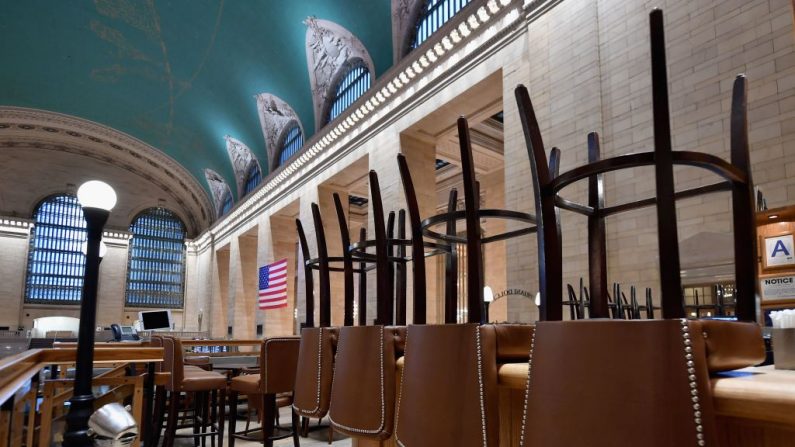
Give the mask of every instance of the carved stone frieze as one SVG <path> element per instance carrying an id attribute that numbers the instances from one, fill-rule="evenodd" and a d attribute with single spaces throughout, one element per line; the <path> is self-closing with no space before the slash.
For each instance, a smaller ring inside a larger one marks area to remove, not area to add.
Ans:
<path id="1" fill-rule="evenodd" d="M 119 167 L 140 177 L 144 181 L 155 185 L 172 198 L 182 209 L 180 213 L 184 218 L 189 234 L 196 235 L 210 226 L 213 220 L 212 206 L 206 191 L 184 167 L 163 152 L 129 135 L 98 123 L 80 118 L 44 110 L 5 106 L 0 108 L 0 147 L 29 147 L 71 153 L 92 158 Z"/>
<path id="2" fill-rule="evenodd" d="M 280 98 L 270 93 L 261 93 L 255 96 L 257 103 L 257 108 L 263 134 L 266 144 L 270 171 L 275 170 L 278 166 L 281 145 L 287 132 L 295 125 L 299 126 L 303 135 L 305 135 L 302 125 L 298 116 L 289 104 Z"/>
<path id="3" fill-rule="evenodd" d="M 409 51 L 414 37 L 415 28 L 423 8 L 427 0 L 392 0 L 391 9 L 394 63 L 398 63 Z"/>
<path id="4" fill-rule="evenodd" d="M 323 124 L 323 113 L 329 99 L 334 97 L 335 84 L 351 64 L 361 61 L 369 70 L 374 77 L 375 69 L 371 57 L 362 43 L 350 32 L 338 24 L 325 20 L 309 17 L 303 22 L 307 25 L 306 42 L 307 61 L 314 108 L 315 126 L 318 130 Z"/>
<path id="5" fill-rule="evenodd" d="M 216 216 L 220 216 L 223 204 L 227 196 L 231 197 L 231 190 L 223 177 L 214 170 L 206 168 L 204 171 L 206 179 L 210 188 L 212 194 L 215 207 Z"/>
<path id="6" fill-rule="evenodd" d="M 250 148 L 240 141 L 228 135 L 225 135 L 226 148 L 233 166 L 237 185 L 238 197 L 242 197 L 245 184 L 247 180 L 249 171 L 252 165 L 256 165 L 260 168 L 260 172 L 262 172 L 260 165 Z"/>

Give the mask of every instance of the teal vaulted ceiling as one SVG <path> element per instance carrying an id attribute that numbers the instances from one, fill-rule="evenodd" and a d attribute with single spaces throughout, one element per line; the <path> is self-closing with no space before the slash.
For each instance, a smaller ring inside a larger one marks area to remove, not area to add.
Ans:
<path id="1" fill-rule="evenodd" d="M 285 100 L 297 112 L 307 133 L 315 128 L 305 45 L 306 26 L 302 23 L 309 15 L 334 22 L 351 31 L 364 44 L 373 59 L 377 76 L 392 65 L 390 0 L 27 0 L 4 2 L 0 16 L 0 105 L 43 109 L 84 118 L 125 132 L 163 151 L 187 168 L 206 189 L 203 169 L 209 168 L 219 172 L 230 186 L 236 182 L 223 137 L 228 134 L 249 146 L 265 170 L 268 165 L 265 145 L 253 95 L 267 91 Z"/>

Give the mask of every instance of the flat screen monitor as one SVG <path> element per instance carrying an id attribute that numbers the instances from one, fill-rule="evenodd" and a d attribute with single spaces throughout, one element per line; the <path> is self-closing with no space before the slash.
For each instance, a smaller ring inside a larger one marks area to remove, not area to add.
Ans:
<path id="1" fill-rule="evenodd" d="M 170 310 L 162 310 L 160 311 L 149 311 L 139 312 L 139 318 L 142 323 L 144 330 L 171 329 L 171 315 Z"/>

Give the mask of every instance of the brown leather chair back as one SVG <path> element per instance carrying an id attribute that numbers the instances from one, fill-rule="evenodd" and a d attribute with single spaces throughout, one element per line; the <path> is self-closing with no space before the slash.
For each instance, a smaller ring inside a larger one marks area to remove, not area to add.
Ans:
<path id="1" fill-rule="evenodd" d="M 323 418 L 328 412 L 333 374 L 334 359 L 336 342 L 339 330 L 338 328 L 304 328 L 302 331 L 296 372 L 293 409 L 301 416 L 315 418 Z"/>
<path id="2" fill-rule="evenodd" d="M 703 335 L 706 345 L 707 364 L 710 373 L 739 369 L 760 364 L 765 360 L 765 350 L 761 327 L 755 323 L 737 322 L 714 320 L 701 320 Z"/>
<path id="3" fill-rule="evenodd" d="M 271 337 L 263 340 L 260 355 L 260 389 L 263 394 L 276 394 L 294 391 L 300 343 L 300 337 Z"/>
<path id="4" fill-rule="evenodd" d="M 572 446 L 607 447 L 635 446 L 660 447 L 715 446 L 717 442 L 702 323 L 698 321 L 674 320 L 635 321 L 582 320 L 562 322 L 541 322 L 537 324 L 532 346 L 526 400 L 526 411 L 522 423 L 521 446 L 568 447 Z"/>
<path id="5" fill-rule="evenodd" d="M 395 409 L 396 363 L 395 341 L 402 328 L 393 328 L 381 326 L 340 327 L 331 397 L 329 417 L 336 431 L 361 438 L 382 439 L 389 438 L 393 433 Z"/>
<path id="6" fill-rule="evenodd" d="M 182 344 L 178 339 L 170 337 L 162 337 L 162 341 L 164 350 L 163 372 L 170 372 L 170 379 L 166 387 L 170 391 L 174 391 L 179 389 L 179 385 L 183 382 L 184 374 L 183 355 Z"/>
<path id="7" fill-rule="evenodd" d="M 161 336 L 157 335 L 150 336 L 149 345 L 151 347 L 163 347 L 163 341 Z M 155 372 L 162 372 L 164 367 L 164 362 L 159 362 L 155 364 Z M 165 356 L 165 350 L 164 352 L 164 358 Z M 165 362 L 165 357 L 164 360 Z"/>
<path id="8" fill-rule="evenodd" d="M 499 432 L 496 354 L 496 335 L 493 325 L 462 324 L 458 325 L 413 325 L 408 328 L 404 369 L 402 375 L 395 429 L 397 442 L 401 445 L 416 447 L 427 446 L 490 447 L 499 445 Z"/>

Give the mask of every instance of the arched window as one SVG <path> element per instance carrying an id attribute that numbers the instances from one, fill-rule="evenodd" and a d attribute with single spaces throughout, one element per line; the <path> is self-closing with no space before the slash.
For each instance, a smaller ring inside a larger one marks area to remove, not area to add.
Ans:
<path id="1" fill-rule="evenodd" d="M 261 171 L 257 163 L 253 162 L 250 167 L 247 176 L 244 188 L 243 194 L 246 195 L 252 192 L 258 186 L 262 179 Z"/>
<path id="2" fill-rule="evenodd" d="M 227 193 L 224 198 L 221 209 L 220 216 L 223 216 L 227 214 L 232 208 L 233 204 L 233 200 L 231 194 L 232 193 Z"/>
<path id="3" fill-rule="evenodd" d="M 326 123 L 330 122 L 356 101 L 370 86 L 371 82 L 371 75 L 367 67 L 360 64 L 352 66 L 346 74 L 341 79 L 337 85 L 335 90 L 335 94 L 327 118 Z"/>
<path id="4" fill-rule="evenodd" d="M 27 269 L 25 299 L 25 303 L 66 304 L 79 304 L 81 299 L 85 266 L 85 256 L 82 252 L 82 246 L 86 239 L 86 224 L 81 207 L 76 197 L 72 195 L 63 194 L 49 197 L 40 203 L 34 213 L 34 226 L 31 231 L 30 245 Z"/>
<path id="5" fill-rule="evenodd" d="M 286 134 L 281 150 L 279 158 L 279 165 L 283 164 L 303 146 L 303 137 L 299 125 L 294 125 Z"/>
<path id="6" fill-rule="evenodd" d="M 470 2 L 470 0 L 426 0 L 424 7 L 418 18 L 416 29 L 411 47 L 412 49 L 418 47 L 440 28 L 451 18 Z"/>
<path id="7" fill-rule="evenodd" d="M 129 227 L 132 234 L 129 247 L 126 294 L 125 305 L 132 307 L 148 307 L 179 308 L 183 307 L 183 291 L 185 256 L 185 246 L 184 242 L 186 234 L 184 224 L 175 214 L 164 208 L 150 208 L 138 215 Z"/>

